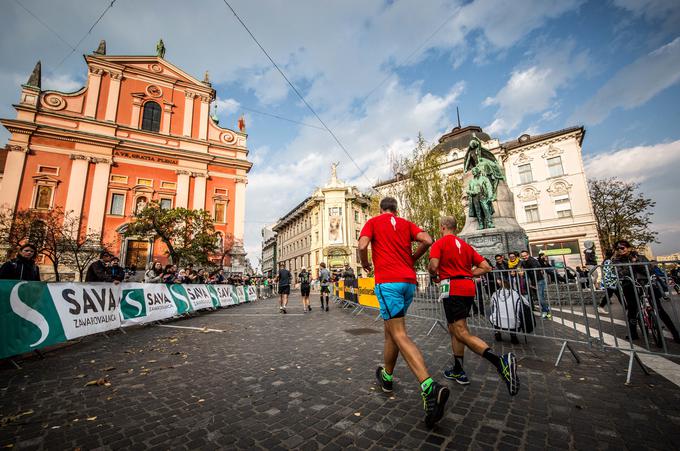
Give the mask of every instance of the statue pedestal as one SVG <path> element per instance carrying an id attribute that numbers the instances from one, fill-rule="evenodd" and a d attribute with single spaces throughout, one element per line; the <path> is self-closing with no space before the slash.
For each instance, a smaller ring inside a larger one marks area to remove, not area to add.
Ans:
<path id="1" fill-rule="evenodd" d="M 508 252 L 514 251 L 518 252 L 527 248 L 526 232 L 518 223 L 515 217 L 514 199 L 505 181 L 501 181 L 498 186 L 497 193 L 497 200 L 493 203 L 494 211 L 493 219 L 495 227 L 490 229 L 479 229 L 479 224 L 476 218 L 467 216 L 465 226 L 458 236 L 472 246 L 481 255 L 487 258 L 493 263 L 495 254 L 502 254 L 507 257 Z M 466 186 L 472 175 L 469 173 L 465 175 L 464 182 Z"/>
<path id="2" fill-rule="evenodd" d="M 242 240 L 237 240 L 229 253 L 231 257 L 231 264 L 230 273 L 243 273 L 246 268 L 246 263 L 245 259 L 247 254 L 244 249 Z"/>

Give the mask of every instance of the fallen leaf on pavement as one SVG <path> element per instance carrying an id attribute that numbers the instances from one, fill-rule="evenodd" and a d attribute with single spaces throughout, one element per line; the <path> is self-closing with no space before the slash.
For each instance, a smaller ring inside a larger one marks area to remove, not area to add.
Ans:
<path id="1" fill-rule="evenodd" d="M 85 386 L 109 386 L 112 384 L 105 378 L 100 378 L 96 380 L 92 380 L 86 383 Z"/>
<path id="2" fill-rule="evenodd" d="M 87 417 L 86 420 L 89 421 L 95 421 L 97 418 L 97 416 L 93 416 L 91 417 Z"/>
<path id="3" fill-rule="evenodd" d="M 3 417 L 0 421 L 0 425 L 4 426 L 5 425 L 9 423 L 13 422 L 21 418 L 21 417 L 30 415 L 34 413 L 34 411 L 32 410 L 26 410 L 28 411 L 21 412 L 15 415 L 11 416 Z"/>
<path id="4" fill-rule="evenodd" d="M 362 415 L 361 414 L 360 412 L 355 412 L 354 415 L 358 417 Z"/>
<path id="5" fill-rule="evenodd" d="M 87 375 L 83 374 L 79 374 L 75 376 L 74 377 L 74 378 L 79 379 L 83 378 Z"/>
<path id="6" fill-rule="evenodd" d="M 147 361 L 147 363 L 155 363 L 158 361 L 156 360 L 151 360 Z"/>
<path id="7" fill-rule="evenodd" d="M 115 367 L 111 366 L 112 367 L 107 367 L 102 369 L 101 371 L 111 371 L 115 369 Z"/>
<path id="8" fill-rule="evenodd" d="M 205 401 L 206 400 L 202 399 L 200 399 L 196 402 L 201 403 Z"/>

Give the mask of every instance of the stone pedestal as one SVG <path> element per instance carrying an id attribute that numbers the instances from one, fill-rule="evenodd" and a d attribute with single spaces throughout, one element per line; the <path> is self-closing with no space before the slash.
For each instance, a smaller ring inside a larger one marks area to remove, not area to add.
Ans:
<path id="1" fill-rule="evenodd" d="M 479 224 L 476 218 L 466 217 L 466 222 L 464 228 L 458 235 L 477 250 L 482 256 L 487 258 L 493 263 L 495 254 L 502 254 L 506 256 L 511 251 L 520 251 L 527 248 L 527 241 L 526 234 L 515 218 L 514 200 L 505 180 L 498 184 L 497 199 L 494 203 L 494 214 L 493 219 L 495 227 L 491 229 L 485 229 L 479 230 Z M 471 176 L 469 172 L 463 179 L 466 187 Z"/>
<path id="2" fill-rule="evenodd" d="M 229 253 L 231 257 L 231 273 L 243 273 L 246 268 L 246 253 L 244 249 L 243 244 L 241 240 L 237 240 L 232 248 Z"/>

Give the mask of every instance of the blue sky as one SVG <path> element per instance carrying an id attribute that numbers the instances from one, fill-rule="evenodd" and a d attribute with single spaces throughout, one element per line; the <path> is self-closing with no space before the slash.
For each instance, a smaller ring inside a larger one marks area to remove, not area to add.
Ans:
<path id="1" fill-rule="evenodd" d="M 658 254 L 680 251 L 680 217 L 675 201 L 677 170 L 680 160 L 680 2 L 672 0 L 546 1 L 542 0 L 490 1 L 475 0 L 290 2 L 232 0 L 234 8 L 367 174 L 365 178 L 293 93 L 220 0 L 193 2 L 119 0 L 64 64 L 58 66 L 105 8 L 109 1 L 80 1 L 14 0 L 0 4 L 0 116 L 13 117 L 11 104 L 18 100 L 19 84 L 25 81 L 37 58 L 43 61 L 44 87 L 74 91 L 84 84 L 85 68 L 81 55 L 96 48 L 99 39 L 106 39 L 109 54 L 153 54 L 159 36 L 165 40 L 168 60 L 198 77 L 208 68 L 218 95 L 218 115 L 223 126 L 235 127 L 238 116 L 245 112 L 253 167 L 248 188 L 246 248 L 256 263 L 260 227 L 282 215 L 328 179 L 330 162 L 340 161 L 339 176 L 360 186 L 389 177 L 388 154 L 406 155 L 420 130 L 430 142 L 454 126 L 456 105 L 460 107 L 463 124 L 476 124 L 503 141 L 526 133 L 542 133 L 574 125 L 584 125 L 587 130 L 583 151 L 589 176 L 616 176 L 640 182 L 643 191 L 657 201 L 654 227 L 660 232 L 660 243 L 653 248 Z M 254 113 L 251 108 L 315 126 L 310 127 Z M 8 133 L 1 131 L 0 141 L 5 141 Z M 20 6 L 35 14 L 47 27 Z"/>

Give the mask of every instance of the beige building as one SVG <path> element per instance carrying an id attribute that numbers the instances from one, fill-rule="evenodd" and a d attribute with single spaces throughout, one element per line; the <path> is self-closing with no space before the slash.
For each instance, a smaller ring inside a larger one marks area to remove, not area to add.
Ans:
<path id="1" fill-rule="evenodd" d="M 346 185 L 337 178 L 337 165 L 333 165 L 330 181 L 323 187 L 316 189 L 312 195 L 307 198 L 279 219 L 272 229 L 277 234 L 276 243 L 276 263 L 283 263 L 296 278 L 302 267 L 312 270 L 313 277 L 318 277 L 318 264 L 324 261 L 331 271 L 340 269 L 348 262 L 358 273 L 357 243 L 360 231 L 368 218 L 370 201 L 355 187 Z"/>
<path id="2" fill-rule="evenodd" d="M 272 277 L 276 275 L 276 235 L 271 228 L 274 226 L 265 226 L 261 232 L 263 241 L 262 242 L 261 270 L 262 274 L 268 277 Z"/>
<path id="3" fill-rule="evenodd" d="M 598 261 L 602 262 L 602 254 L 599 244 L 593 211 L 588 192 L 587 181 L 582 158 L 582 144 L 585 133 L 584 127 L 574 127 L 535 136 L 524 134 L 517 139 L 502 143 L 486 134 L 479 127 L 469 126 L 464 128 L 456 127 L 449 133 L 442 136 L 432 151 L 441 154 L 441 171 L 445 174 L 462 176 L 465 154 L 472 135 L 476 135 L 503 165 L 509 189 L 514 195 L 516 219 L 526 232 L 532 254 L 536 255 L 543 250 L 553 261 L 575 267 L 583 264 L 583 253 L 586 242 L 591 241 L 596 247 Z M 394 179 L 378 184 L 375 188 L 383 195 L 398 193 L 400 181 Z"/>

